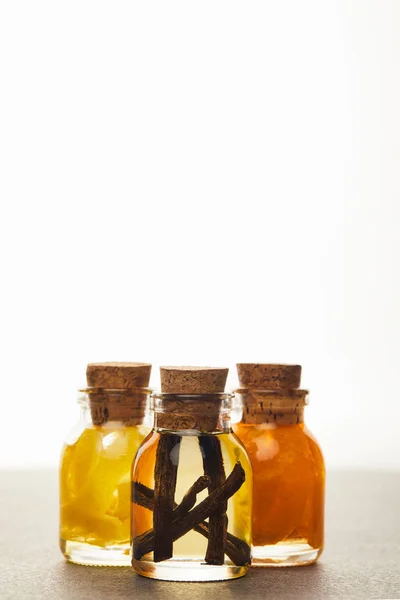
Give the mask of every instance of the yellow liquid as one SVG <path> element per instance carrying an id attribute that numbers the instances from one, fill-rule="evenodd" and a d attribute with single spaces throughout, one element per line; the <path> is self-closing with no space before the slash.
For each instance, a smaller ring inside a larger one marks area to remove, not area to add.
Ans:
<path id="1" fill-rule="evenodd" d="M 60 474 L 60 543 L 62 552 L 70 561 L 86 564 L 129 564 L 130 522 L 130 475 L 131 465 L 138 448 L 148 431 L 141 426 L 127 426 L 114 422 L 109 422 L 102 426 L 91 426 L 85 429 L 77 440 L 71 444 L 66 444 L 62 452 Z"/>
<path id="2" fill-rule="evenodd" d="M 173 558 L 154 564 L 152 552 L 133 562 L 133 566 L 140 574 L 161 579 L 194 581 L 192 580 L 215 580 L 241 576 L 246 573 L 247 567 L 236 567 L 225 554 L 224 565 L 209 565 L 204 562 L 207 549 L 207 539 L 193 529 L 173 543 Z M 251 546 L 252 474 L 250 462 L 236 436 L 228 433 L 211 434 L 218 438 L 221 445 L 225 474 L 228 478 L 238 460 L 245 471 L 246 478 L 240 489 L 228 500 L 227 512 L 228 522 L 227 531 Z M 175 501 L 178 505 L 188 490 L 199 477 L 204 474 L 202 457 L 197 435 L 184 434 L 179 449 L 179 456 Z M 132 477 L 134 482 L 139 482 L 154 490 L 154 469 L 156 452 L 160 434 L 154 432 L 141 447 L 134 463 Z M 153 527 L 153 512 L 132 502 L 132 538 L 142 534 Z M 197 504 L 206 498 L 208 494 L 207 489 L 197 495 Z M 178 456 L 171 456 L 171 460 L 175 462 Z M 175 446 L 170 455 L 178 450 Z"/>

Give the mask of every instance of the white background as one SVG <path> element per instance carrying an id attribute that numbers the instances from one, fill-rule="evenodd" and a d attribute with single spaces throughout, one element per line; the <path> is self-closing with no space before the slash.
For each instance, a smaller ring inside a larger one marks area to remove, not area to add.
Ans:
<path id="1" fill-rule="evenodd" d="M 209 1 L 35 1 L 3 0 L 0 5 L 0 103 L 1 401 L 1 465 L 56 465 L 62 441 L 77 417 L 76 388 L 84 384 L 86 363 L 105 360 L 153 361 L 156 387 L 159 364 L 206 364 L 232 367 L 229 384 L 235 386 L 235 361 L 296 362 L 303 364 L 303 385 L 312 391 L 306 420 L 322 444 L 328 465 L 333 467 L 400 468 L 400 381 L 399 360 L 400 319 L 399 232 L 400 202 L 400 2 L 395 0 Z"/>

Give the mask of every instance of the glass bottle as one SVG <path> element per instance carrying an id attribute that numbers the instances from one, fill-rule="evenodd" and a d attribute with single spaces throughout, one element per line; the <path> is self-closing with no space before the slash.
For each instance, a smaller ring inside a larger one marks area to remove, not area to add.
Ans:
<path id="1" fill-rule="evenodd" d="M 152 365 L 137 363 L 99 363 L 87 365 L 87 389 L 81 391 L 78 401 L 81 411 L 80 421 L 68 438 L 62 450 L 60 469 L 60 548 L 65 557 L 71 562 L 89 565 L 130 566 L 130 472 L 132 461 L 139 446 L 151 429 L 143 423 L 149 391 L 148 386 Z"/>
<path id="2" fill-rule="evenodd" d="M 237 364 L 241 389 L 236 391 L 243 409 L 241 422 L 234 425 L 234 431 L 245 446 L 252 464 L 254 484 L 253 509 L 253 566 L 295 566 L 311 564 L 316 561 L 323 551 L 324 539 L 324 508 L 325 470 L 323 457 L 318 443 L 304 424 L 304 408 L 307 403 L 307 391 L 299 389 L 301 373 L 301 366 L 291 365 Z"/>
<path id="3" fill-rule="evenodd" d="M 230 423 L 233 394 L 223 393 L 228 369 L 161 367 L 162 394 L 153 394 L 154 427 L 150 436 L 142 443 L 132 467 L 132 564 L 138 574 L 151 578 L 178 581 L 214 581 L 240 577 L 246 574 L 251 558 L 251 523 L 252 475 L 250 462 L 242 445 L 233 433 Z"/>

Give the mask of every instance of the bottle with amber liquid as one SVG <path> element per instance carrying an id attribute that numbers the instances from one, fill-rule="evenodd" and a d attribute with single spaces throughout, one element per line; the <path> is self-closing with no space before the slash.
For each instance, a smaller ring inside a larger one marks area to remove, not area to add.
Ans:
<path id="1" fill-rule="evenodd" d="M 307 403 L 307 391 L 300 389 L 301 367 L 297 365 L 243 364 L 237 365 L 240 388 L 235 392 L 242 405 L 242 420 L 233 427 L 235 432 L 246 448 L 252 464 L 254 481 L 253 510 L 253 566 L 297 566 L 310 564 L 316 561 L 323 551 L 324 539 L 324 507 L 325 471 L 323 458 L 319 445 L 304 423 L 304 408 Z"/>
<path id="2" fill-rule="evenodd" d="M 102 566 L 130 566 L 130 473 L 132 461 L 141 443 L 151 429 L 143 423 L 150 391 L 148 387 L 152 365 L 141 363 L 95 363 L 87 366 L 87 388 L 81 391 L 78 401 L 81 409 L 81 419 L 69 436 L 63 448 L 60 467 L 60 549 L 69 561 L 80 564 Z"/>
<path id="3" fill-rule="evenodd" d="M 242 445 L 232 431 L 230 421 L 233 395 L 224 392 L 228 369 L 193 367 L 161 367 L 161 393 L 152 395 L 154 414 L 154 430 L 140 447 L 132 468 L 132 565 L 138 574 L 151 578 L 175 581 L 210 581 L 237 578 L 246 574 L 251 560 L 251 525 L 252 475 L 250 462 Z"/>

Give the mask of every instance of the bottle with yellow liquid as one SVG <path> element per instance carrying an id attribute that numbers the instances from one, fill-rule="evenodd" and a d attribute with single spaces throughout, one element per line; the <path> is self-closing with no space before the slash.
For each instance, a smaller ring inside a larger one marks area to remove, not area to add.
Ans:
<path id="1" fill-rule="evenodd" d="M 236 392 L 242 406 L 242 420 L 232 428 L 245 446 L 253 467 L 253 566 L 297 566 L 310 564 L 316 561 L 323 551 L 324 539 L 324 513 L 325 467 L 320 447 L 304 423 L 304 409 L 308 392 L 300 389 L 301 366 L 296 365 L 279 365 L 244 363 L 237 365 L 240 387 Z"/>
<path id="2" fill-rule="evenodd" d="M 228 369 L 205 367 L 161 367 L 161 393 L 151 396 L 155 415 L 153 431 L 140 447 L 132 468 L 132 565 L 138 574 L 151 578 L 174 581 L 214 581 L 241 577 L 247 573 L 251 559 L 251 523 L 252 477 L 250 462 L 242 445 L 233 433 L 230 424 L 232 394 L 224 392 Z"/>
<path id="3" fill-rule="evenodd" d="M 130 469 L 138 448 L 151 429 L 143 423 L 150 391 L 148 387 L 152 365 L 141 363 L 95 363 L 87 366 L 87 389 L 81 391 L 78 401 L 81 409 L 81 419 L 69 436 L 63 448 L 60 467 L 60 549 L 69 561 L 79 564 L 101 566 L 130 566 L 130 502 L 131 496 Z"/>

